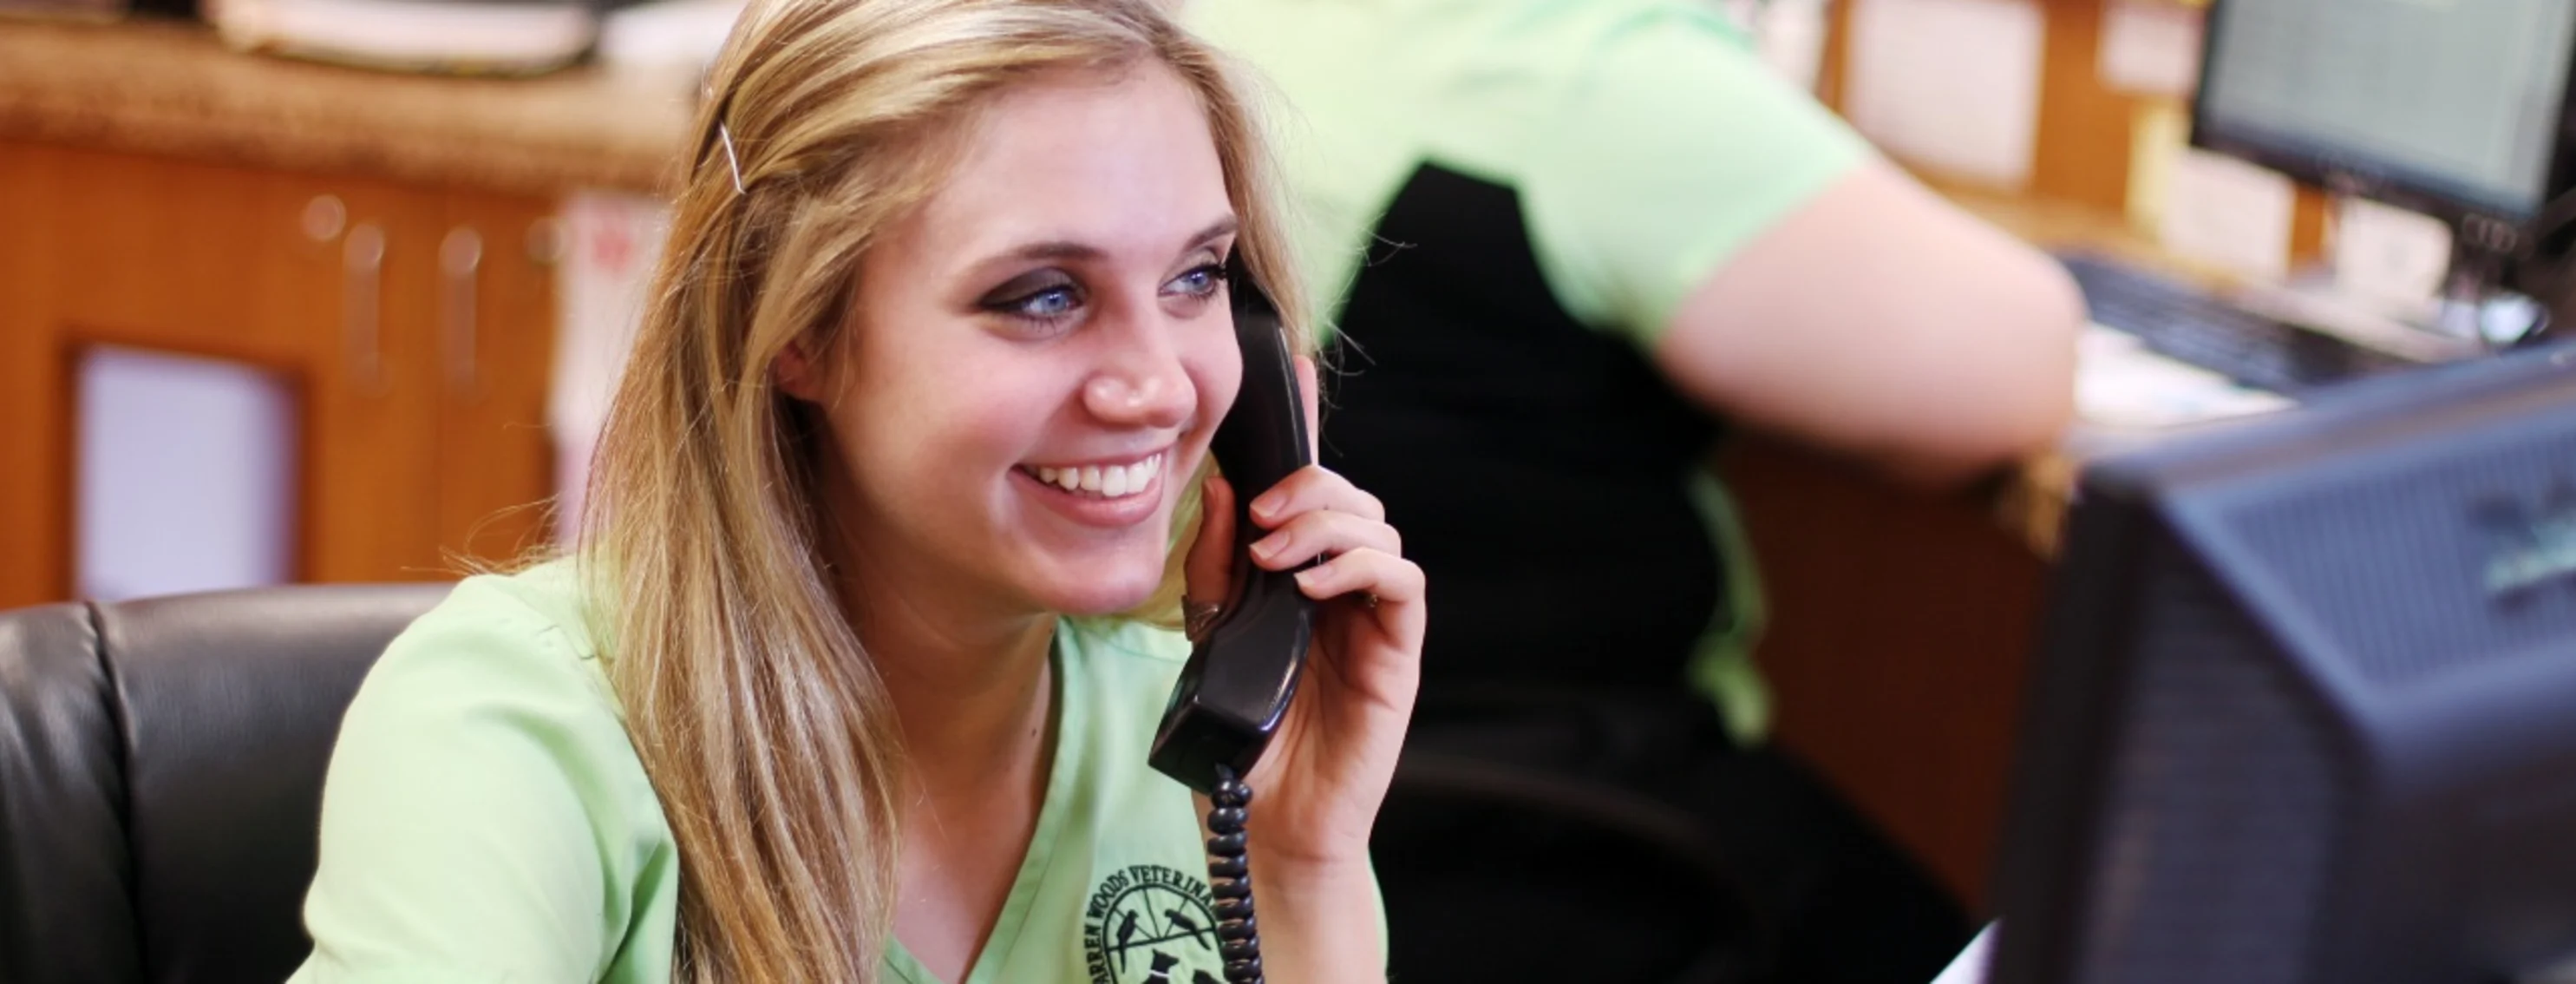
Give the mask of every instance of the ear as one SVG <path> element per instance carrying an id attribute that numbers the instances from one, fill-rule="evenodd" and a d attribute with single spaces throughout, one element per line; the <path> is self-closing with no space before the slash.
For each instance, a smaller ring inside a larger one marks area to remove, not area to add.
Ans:
<path id="1" fill-rule="evenodd" d="M 774 360 L 772 368 L 773 382 L 778 388 L 794 398 L 811 403 L 822 402 L 823 374 L 821 368 L 809 352 L 809 340 L 802 338 L 791 341 Z"/>

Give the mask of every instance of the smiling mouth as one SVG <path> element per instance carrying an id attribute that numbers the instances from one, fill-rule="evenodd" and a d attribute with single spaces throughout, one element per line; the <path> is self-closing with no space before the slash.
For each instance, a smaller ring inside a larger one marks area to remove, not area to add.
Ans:
<path id="1" fill-rule="evenodd" d="M 1128 465 L 1022 466 L 1018 469 L 1039 481 L 1080 497 L 1106 500 L 1128 498 L 1143 494 L 1151 488 L 1163 465 L 1165 453 L 1159 452 Z"/>

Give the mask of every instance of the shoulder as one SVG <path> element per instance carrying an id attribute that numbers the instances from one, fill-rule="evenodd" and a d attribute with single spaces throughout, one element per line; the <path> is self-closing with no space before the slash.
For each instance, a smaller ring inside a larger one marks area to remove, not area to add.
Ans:
<path id="1" fill-rule="evenodd" d="M 346 803 L 358 790 L 374 787 L 359 776 L 372 770 L 451 777 L 454 788 L 513 802 L 514 811 L 552 802 L 555 818 L 585 817 L 590 824 L 632 825 L 649 838 L 659 809 L 625 729 L 620 706 L 591 641 L 582 594 L 569 564 L 558 562 L 511 574 L 472 577 L 397 637 L 364 681 L 343 722 L 326 795 Z"/>
<path id="2" fill-rule="evenodd" d="M 570 562 L 558 561 L 511 574 L 475 576 L 460 583 L 448 598 L 398 635 L 365 680 L 345 717 L 335 753 L 333 781 L 345 779 L 343 766 L 362 762 L 432 770 L 455 775 L 513 775 L 523 782 L 567 782 L 594 813 L 650 811 L 652 801 L 613 692 L 594 647 L 583 597 Z"/>
<path id="3" fill-rule="evenodd" d="M 342 979 L 400 967 L 471 969 L 534 980 L 594 979 L 616 954 L 667 952 L 672 847 L 668 829 L 588 638 L 579 587 L 567 566 L 556 563 L 509 575 L 472 577 L 398 637 L 370 673 L 342 724 L 324 790 L 319 870 L 305 908 L 319 979 Z"/>
<path id="4" fill-rule="evenodd" d="M 1763 233 L 1871 157 L 1867 144 L 1835 115 L 1764 63 L 1723 15 L 1702 5 L 1640 0 L 1603 13 L 1566 67 L 1561 94 L 1536 131 L 1548 136 L 1527 146 L 1520 184 L 1534 248 L 1566 308 L 1588 323 L 1617 326 L 1644 343 L 1656 340 L 1692 287 Z"/>
<path id="5" fill-rule="evenodd" d="M 499 701 L 568 718 L 616 718 L 613 699 L 599 670 L 579 589 L 568 562 L 555 562 L 512 574 L 475 576 L 460 583 L 449 597 L 398 635 L 369 675 L 351 711 L 353 715 L 453 709 L 455 704 Z"/>

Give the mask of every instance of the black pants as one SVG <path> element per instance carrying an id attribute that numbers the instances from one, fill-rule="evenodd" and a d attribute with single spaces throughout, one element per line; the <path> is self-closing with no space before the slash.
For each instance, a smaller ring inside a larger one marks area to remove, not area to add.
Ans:
<path id="1" fill-rule="evenodd" d="M 1745 981 L 1923 984 L 1939 973 L 1973 932 L 1957 901 L 1802 764 L 1774 748 L 1740 748 L 1729 740 L 1712 706 L 1689 695 L 1492 692 L 1422 707 L 1373 842 L 1373 857 L 1386 894 L 1395 984 L 1532 981 L 1636 982 Z"/>

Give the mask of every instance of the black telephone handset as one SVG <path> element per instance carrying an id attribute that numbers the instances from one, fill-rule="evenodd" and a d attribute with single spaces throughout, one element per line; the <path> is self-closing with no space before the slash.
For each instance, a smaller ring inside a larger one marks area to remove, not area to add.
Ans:
<path id="1" fill-rule="evenodd" d="M 1251 521 L 1249 501 L 1313 460 L 1303 398 L 1283 324 L 1265 291 L 1240 274 L 1230 280 L 1236 334 L 1242 350 L 1242 384 L 1232 408 L 1212 438 L 1211 453 L 1236 494 L 1235 596 L 1197 643 L 1181 674 L 1148 758 L 1151 766 L 1202 793 L 1215 794 L 1220 784 L 1248 774 L 1263 753 L 1297 687 L 1312 634 L 1314 603 L 1301 593 L 1292 572 L 1264 570 L 1249 561 L 1247 546 L 1266 532 Z"/>
<path id="2" fill-rule="evenodd" d="M 1211 439 L 1212 454 L 1235 493 L 1234 597 L 1193 647 L 1149 753 L 1150 765 L 1211 799 L 1207 816 L 1210 890 L 1226 980 L 1235 984 L 1261 984 L 1263 976 L 1247 860 L 1245 827 L 1252 790 L 1242 781 L 1263 754 L 1297 689 L 1312 634 L 1314 602 L 1302 594 L 1291 572 L 1265 570 L 1249 560 L 1248 545 L 1266 533 L 1251 521 L 1248 502 L 1313 461 L 1303 398 L 1282 320 L 1262 287 L 1239 273 L 1229 281 L 1237 339 L 1242 351 L 1242 383 L 1232 408 Z"/>

